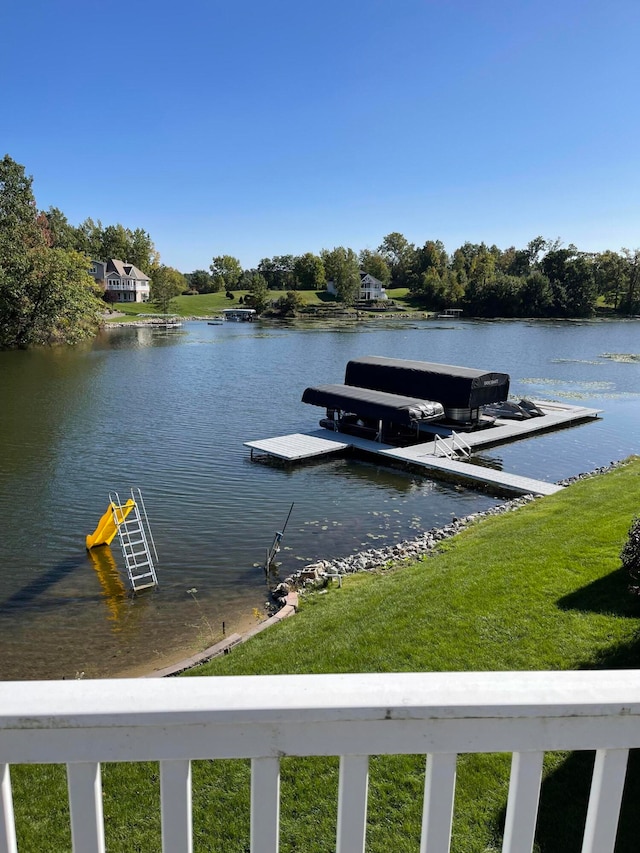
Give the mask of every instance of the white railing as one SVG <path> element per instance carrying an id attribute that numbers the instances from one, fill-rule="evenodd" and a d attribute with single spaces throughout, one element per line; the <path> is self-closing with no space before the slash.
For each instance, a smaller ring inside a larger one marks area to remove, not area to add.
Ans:
<path id="1" fill-rule="evenodd" d="M 192 850 L 191 807 L 191 759 L 251 758 L 251 853 L 275 853 L 279 843 L 279 760 L 281 756 L 338 755 L 340 759 L 336 850 L 343 853 L 364 851 L 369 755 L 417 754 L 426 756 L 421 853 L 449 851 L 458 753 L 513 753 L 502 853 L 530 853 L 533 843 L 545 750 L 596 750 L 582 853 L 613 852 L 629 748 L 640 747 L 640 673 L 635 671 L 455 673 L 275 676 L 0 683 L 0 851 L 16 852 L 16 847 L 9 765 L 31 763 L 67 764 L 73 850 L 77 853 L 104 853 L 100 762 L 160 761 L 163 852 L 188 853 Z"/>

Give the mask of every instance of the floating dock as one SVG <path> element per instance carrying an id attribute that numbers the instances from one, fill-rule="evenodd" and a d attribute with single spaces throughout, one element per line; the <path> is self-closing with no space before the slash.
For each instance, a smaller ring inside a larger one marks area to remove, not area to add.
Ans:
<path id="1" fill-rule="evenodd" d="M 439 455 L 441 451 L 452 448 L 461 437 L 471 452 L 595 419 L 601 414 L 601 410 L 548 401 L 532 401 L 544 412 L 544 416 L 520 421 L 497 419 L 493 426 L 475 431 L 456 434 L 439 426 L 424 427 L 423 432 L 433 429 L 433 437 L 422 443 L 399 447 L 347 434 L 323 429 L 244 443 L 251 451 L 251 457 L 256 458 L 256 452 L 290 462 L 324 456 L 351 448 L 396 462 L 401 462 L 422 468 L 436 475 L 443 475 L 457 479 L 476 482 L 519 494 L 549 495 L 561 490 L 559 485 L 477 465 L 470 462 Z"/>

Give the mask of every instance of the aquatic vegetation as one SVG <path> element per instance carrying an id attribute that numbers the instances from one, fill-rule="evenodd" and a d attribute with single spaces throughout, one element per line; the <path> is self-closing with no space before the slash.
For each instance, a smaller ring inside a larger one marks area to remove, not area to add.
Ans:
<path id="1" fill-rule="evenodd" d="M 640 354 L 628 353 L 604 353 L 599 356 L 601 357 L 615 362 L 624 363 L 640 363 Z"/>

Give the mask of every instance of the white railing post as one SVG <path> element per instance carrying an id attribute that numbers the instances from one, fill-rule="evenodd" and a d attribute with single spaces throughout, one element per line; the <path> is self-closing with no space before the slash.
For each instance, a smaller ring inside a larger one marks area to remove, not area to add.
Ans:
<path id="1" fill-rule="evenodd" d="M 192 853 L 192 805 L 191 762 L 187 760 L 174 760 L 160 762 L 161 780 L 162 849 L 163 853 Z"/>
<path id="2" fill-rule="evenodd" d="M 449 853 L 455 789 L 457 755 L 453 753 L 431 754 L 427 757 L 422 828 L 420 853 Z"/>
<path id="3" fill-rule="evenodd" d="M 628 755 L 628 749 L 616 749 L 612 750 L 597 750 L 592 780 L 583 844 L 582 853 L 613 853 L 615 842 L 626 771 Z"/>
<path id="4" fill-rule="evenodd" d="M 337 853 L 363 853 L 365 844 L 366 830 L 368 784 L 368 756 L 350 755 L 343 755 L 340 759 L 338 817 L 337 830 Z"/>
<path id="5" fill-rule="evenodd" d="M 280 773 L 279 758 L 252 758 L 251 767 L 251 814 L 250 847 L 251 853 L 277 853 L 279 846 Z"/>
<path id="6" fill-rule="evenodd" d="M 10 777 L 10 770 L 8 764 L 0 764 L 0 853 L 17 853 L 17 848 L 13 807 Z"/>
<path id="7" fill-rule="evenodd" d="M 544 753 L 539 752 L 521 753 L 513 753 L 502 853 L 530 853 L 533 849 L 543 765 Z"/>
<path id="8" fill-rule="evenodd" d="M 100 775 L 100 763 L 90 762 L 67 764 L 68 788 L 71 817 L 72 843 L 74 853 L 105 853 L 101 780 Z"/>

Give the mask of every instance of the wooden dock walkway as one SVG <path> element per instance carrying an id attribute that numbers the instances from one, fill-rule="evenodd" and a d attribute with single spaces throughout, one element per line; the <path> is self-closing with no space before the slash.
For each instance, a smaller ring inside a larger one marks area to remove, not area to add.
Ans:
<path id="1" fill-rule="evenodd" d="M 444 475 L 458 479 L 477 482 L 520 494 L 550 495 L 564 488 L 556 484 L 489 468 L 461 460 L 439 455 L 438 444 L 443 449 L 455 443 L 454 436 L 444 437 L 441 429 L 434 430 L 434 436 L 422 443 L 400 448 L 395 446 L 325 429 L 318 429 L 308 433 L 299 433 L 262 440 L 244 442 L 254 459 L 254 451 L 291 462 L 330 454 L 352 448 L 380 457 L 422 468 L 434 474 Z M 475 432 L 459 434 L 471 451 L 520 439 L 597 418 L 601 411 L 567 404 L 534 401 L 545 412 L 544 416 L 523 421 L 496 420 L 495 425 Z"/>

